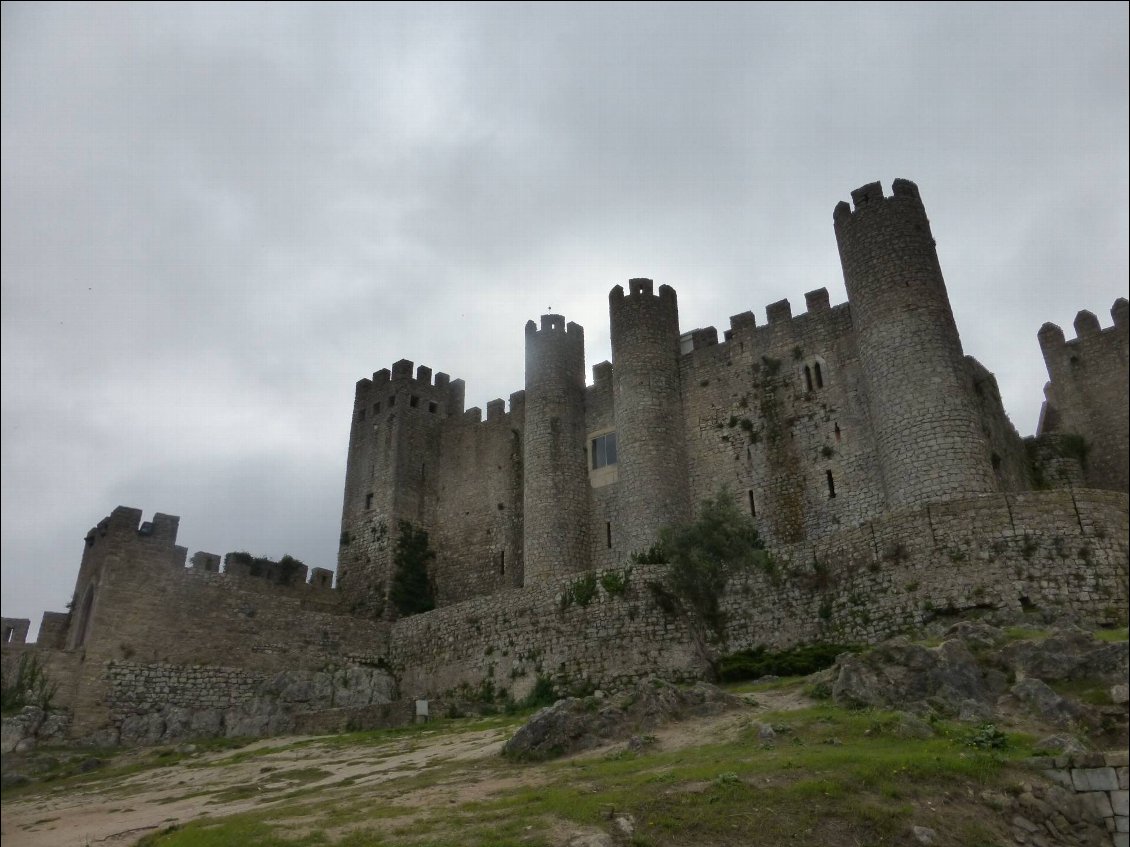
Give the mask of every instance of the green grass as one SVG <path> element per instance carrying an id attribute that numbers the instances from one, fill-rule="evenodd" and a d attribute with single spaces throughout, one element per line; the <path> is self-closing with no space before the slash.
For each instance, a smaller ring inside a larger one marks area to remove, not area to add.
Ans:
<path id="1" fill-rule="evenodd" d="M 1103 629 L 1095 632 L 1095 637 L 1099 640 L 1109 642 L 1122 642 L 1130 640 L 1130 628 L 1123 627 L 1112 629 Z"/>

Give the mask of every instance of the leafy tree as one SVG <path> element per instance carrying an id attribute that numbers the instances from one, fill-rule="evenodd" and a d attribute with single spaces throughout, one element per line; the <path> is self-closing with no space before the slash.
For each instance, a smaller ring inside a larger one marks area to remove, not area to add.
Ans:
<path id="1" fill-rule="evenodd" d="M 732 576 L 757 566 L 769 572 L 773 564 L 751 518 L 742 511 L 729 491 L 724 488 L 703 503 L 696 518 L 688 523 L 665 528 L 661 531 L 659 543 L 645 554 L 649 560 L 663 560 L 667 565 L 662 582 L 650 585 L 657 604 L 662 608 L 685 619 L 700 653 L 712 671 L 716 674 L 716 655 L 708 642 L 724 640 L 726 621 L 719 603 Z"/>
<path id="2" fill-rule="evenodd" d="M 390 599 L 400 616 L 407 616 L 435 609 L 434 588 L 428 573 L 428 565 L 436 556 L 429 546 L 428 532 L 407 521 L 399 521 L 399 532 L 393 556 L 394 571 L 390 592 Z"/>

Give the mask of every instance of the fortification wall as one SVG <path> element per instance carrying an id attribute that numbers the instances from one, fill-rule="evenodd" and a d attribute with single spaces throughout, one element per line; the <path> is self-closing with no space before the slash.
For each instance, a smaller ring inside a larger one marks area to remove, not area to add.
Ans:
<path id="1" fill-rule="evenodd" d="M 1086 621 L 1113 622 L 1127 612 L 1128 501 L 1124 494 L 1091 490 L 992 495 L 938 504 L 885 517 L 817 541 L 773 548 L 774 573 L 751 573 L 731 585 L 722 606 L 730 617 L 727 650 L 763 645 L 778 650 L 810 641 L 872 642 L 977 608 L 1014 620 L 1029 615 L 1072 615 Z M 703 666 L 684 624 L 658 607 L 646 583 L 661 578 L 661 566 L 635 566 L 621 595 L 600 588 L 588 606 L 561 602 L 573 582 L 566 578 L 398 621 L 391 631 L 389 659 L 400 675 L 400 690 L 407 696 L 436 696 L 462 686 L 477 688 L 485 681 L 520 698 L 542 673 L 563 683 L 584 680 L 599 687 L 612 687 L 653 672 L 677 679 L 700 675 Z"/>
<path id="2" fill-rule="evenodd" d="M 768 543 L 785 544 L 824 535 L 881 514 L 885 505 L 865 396 L 862 390 L 850 308 L 846 304 L 830 308 L 826 289 L 807 294 L 807 312 L 793 317 L 787 300 L 768 306 L 768 325 L 757 327 L 752 312 L 734 316 L 725 343 L 717 343 L 714 328 L 694 332 L 694 349 L 682 356 L 683 409 L 693 502 L 700 502 L 724 484 L 739 497 Z"/>
<path id="3" fill-rule="evenodd" d="M 1050 378 L 1045 390 L 1046 400 L 1037 435 L 1074 434 L 1084 437 L 1088 448 L 1085 465 L 1086 484 L 1090 486 L 1125 492 L 1130 490 L 1130 412 L 1126 397 L 1130 338 L 1129 303 L 1121 297 L 1111 308 L 1114 325 L 1102 330 L 1096 315 L 1086 310 L 1079 312 L 1074 322 L 1077 337 L 1068 342 L 1059 326 L 1047 323 L 1039 331 L 1039 340 Z"/>
<path id="4" fill-rule="evenodd" d="M 128 661 L 182 665 L 196 664 L 251 668 L 264 673 L 374 660 L 383 653 L 387 626 L 344 613 L 335 592 L 308 585 L 286 586 L 259 579 L 184 567 L 184 548 L 176 547 L 175 519 L 165 515 L 169 531 L 143 533 L 139 510 L 120 507 L 101 526 L 107 531 L 89 543 L 80 580 L 91 600 L 89 618 L 74 620 L 68 640 L 81 665 L 74 676 L 76 720 L 72 730 L 79 736 L 104 726 L 108 719 L 107 672 L 108 663 Z"/>
<path id="5" fill-rule="evenodd" d="M 593 366 L 593 385 L 586 388 L 585 397 L 586 458 L 590 489 L 589 514 L 590 563 L 593 568 L 602 569 L 616 567 L 634 552 L 627 527 L 628 515 L 621 509 L 618 462 L 595 469 L 592 453 L 594 438 L 616 434 L 613 365 L 606 361 Z"/>
<path id="6" fill-rule="evenodd" d="M 524 392 L 516 392 L 510 396 L 510 411 L 506 413 L 502 399 L 488 403 L 486 421 L 481 421 L 476 407 L 460 419 L 447 421 L 442 431 L 440 460 L 436 463 L 436 497 L 435 514 L 429 541 L 437 556 L 430 570 L 435 584 L 437 605 L 445 606 L 523 584 L 523 481 L 522 434 L 525 413 Z"/>

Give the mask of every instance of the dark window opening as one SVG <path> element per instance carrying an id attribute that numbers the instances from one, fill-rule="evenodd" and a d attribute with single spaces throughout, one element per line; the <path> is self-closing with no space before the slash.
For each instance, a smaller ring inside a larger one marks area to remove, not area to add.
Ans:
<path id="1" fill-rule="evenodd" d="M 372 508 L 374 493 L 367 493 L 365 500 L 365 507 L 367 510 Z"/>
<path id="2" fill-rule="evenodd" d="M 426 462 L 421 464 L 420 477 L 423 481 L 426 477 Z"/>
<path id="3" fill-rule="evenodd" d="M 499 575 L 505 575 L 505 550 L 501 550 L 499 558 Z"/>
<path id="4" fill-rule="evenodd" d="M 438 404 L 435 402 L 428 402 L 428 409 L 429 413 L 435 414 L 438 410 Z"/>
<path id="5" fill-rule="evenodd" d="M 410 407 L 414 408 L 418 407 L 419 401 L 419 397 L 414 395 L 410 395 Z"/>
<path id="6" fill-rule="evenodd" d="M 834 427 L 834 432 L 836 442 L 841 442 L 842 433 L 837 421 Z"/>
<path id="7" fill-rule="evenodd" d="M 999 471 L 1001 466 L 1002 462 L 1001 456 L 994 451 L 991 456 L 991 461 L 994 471 Z"/>
<path id="8" fill-rule="evenodd" d="M 817 388 L 823 388 L 824 385 L 821 366 L 819 362 L 815 362 L 813 367 L 815 380 Z"/>
<path id="9" fill-rule="evenodd" d="M 395 406 L 396 399 L 395 395 L 389 397 L 388 402 L 388 407 L 391 408 Z"/>
<path id="10" fill-rule="evenodd" d="M 751 516 L 756 517 L 756 509 L 755 505 L 754 494 L 751 489 L 748 494 L 749 505 Z"/>
<path id="11" fill-rule="evenodd" d="M 612 432 L 592 439 L 591 466 L 593 470 L 618 463 L 617 458 L 616 434 Z"/>
<path id="12" fill-rule="evenodd" d="M 826 471 L 826 475 L 828 490 L 828 495 L 829 499 L 836 497 L 835 485 L 832 472 L 831 470 Z"/>
<path id="13" fill-rule="evenodd" d="M 807 390 L 812 392 L 813 386 L 812 370 L 807 364 L 804 368 Z"/>
<path id="14" fill-rule="evenodd" d="M 373 413 L 376 414 L 380 412 L 381 408 L 381 403 L 378 401 L 373 404 Z"/>
<path id="15" fill-rule="evenodd" d="M 608 549 L 612 549 L 612 534 L 611 521 L 606 522 L 606 545 Z"/>

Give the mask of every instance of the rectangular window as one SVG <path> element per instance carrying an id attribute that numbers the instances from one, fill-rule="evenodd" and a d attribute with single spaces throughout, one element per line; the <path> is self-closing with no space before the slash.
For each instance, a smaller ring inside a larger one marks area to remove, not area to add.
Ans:
<path id="1" fill-rule="evenodd" d="M 612 534 L 611 521 L 606 522 L 606 544 L 608 549 L 612 549 Z"/>
<path id="2" fill-rule="evenodd" d="M 435 414 L 438 410 L 438 404 L 435 402 L 428 402 L 428 409 L 429 413 Z"/>
<path id="3" fill-rule="evenodd" d="M 612 432 L 592 439 L 591 466 L 593 470 L 617 463 L 616 434 Z"/>
<path id="4" fill-rule="evenodd" d="M 418 407 L 419 401 L 419 397 L 414 395 L 410 396 L 410 407 L 414 408 Z"/>
<path id="5" fill-rule="evenodd" d="M 367 493 L 365 500 L 365 507 L 367 510 L 372 508 L 374 493 Z"/>

